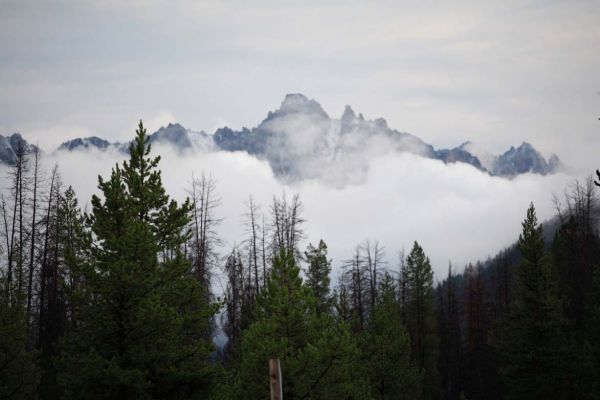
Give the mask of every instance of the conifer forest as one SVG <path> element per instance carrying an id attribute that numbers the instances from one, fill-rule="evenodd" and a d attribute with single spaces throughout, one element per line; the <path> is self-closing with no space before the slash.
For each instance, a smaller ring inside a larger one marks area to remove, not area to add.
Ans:
<path id="1" fill-rule="evenodd" d="M 8 175 L 0 178 L 5 191 L 0 203 L 0 399 L 270 399 L 269 359 L 280 360 L 282 399 L 600 399 L 600 205 L 594 177 L 572 183 L 557 203 L 555 218 L 541 222 L 533 203 L 522 211 L 522 224 L 513 244 L 484 261 L 448 266 L 446 276 L 435 276 L 426 249 L 416 241 L 392 263 L 386 255 L 401 250 L 385 248 L 373 239 L 363 241 L 343 260 L 331 260 L 326 237 L 308 244 L 306 234 L 307 221 L 301 195 L 275 195 L 270 204 L 258 204 L 249 193 L 239 230 L 245 241 L 225 249 L 217 229 L 223 218 L 219 182 L 206 173 L 196 177 L 187 189 L 187 198 L 177 200 L 165 189 L 160 160 L 141 121 L 124 162 L 114 165 L 109 175 L 99 176 L 96 193 L 83 210 L 74 188 L 61 183 L 61 166 L 45 171 L 38 148 L 20 146 Z"/>

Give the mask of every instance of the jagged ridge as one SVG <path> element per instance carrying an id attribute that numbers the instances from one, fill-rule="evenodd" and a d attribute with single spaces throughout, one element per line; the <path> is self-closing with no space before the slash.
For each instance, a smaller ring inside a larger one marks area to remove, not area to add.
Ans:
<path id="1" fill-rule="evenodd" d="M 356 115 L 350 106 L 346 106 L 340 119 L 331 118 L 323 109 L 319 103 L 299 93 L 287 95 L 277 110 L 268 113 L 266 118 L 255 128 L 243 128 L 237 131 L 227 127 L 219 128 L 212 135 L 187 129 L 179 124 L 169 124 L 149 136 L 150 143 L 168 144 L 181 152 L 194 152 L 218 150 L 229 151 L 243 151 L 269 162 L 277 176 L 289 180 L 323 178 L 325 171 L 333 178 L 348 174 L 348 168 L 354 168 L 359 175 L 363 174 L 368 164 L 368 155 L 392 152 L 408 152 L 447 163 L 462 162 L 496 176 L 511 177 L 524 173 L 549 174 L 557 171 L 563 166 L 557 156 L 553 155 L 547 160 L 530 144 L 525 142 L 516 148 L 512 147 L 503 154 L 496 156 L 481 150 L 469 141 L 455 148 L 435 150 L 433 146 L 413 135 L 390 128 L 384 118 L 367 120 L 360 114 Z M 58 151 L 72 151 L 92 148 L 103 150 L 115 148 L 126 152 L 129 143 L 111 143 L 95 136 L 70 140 L 59 146 Z M 14 153 L 7 144 L 10 140 L 0 136 L 0 160 L 9 164 L 14 163 Z"/>

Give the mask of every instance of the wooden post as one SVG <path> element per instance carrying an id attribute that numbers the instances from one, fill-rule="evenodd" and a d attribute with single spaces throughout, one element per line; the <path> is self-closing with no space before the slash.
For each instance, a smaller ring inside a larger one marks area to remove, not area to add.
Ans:
<path id="1" fill-rule="evenodd" d="M 271 400 L 283 400 L 282 385 L 282 380 L 281 367 L 279 359 L 270 359 L 269 362 L 270 386 Z"/>

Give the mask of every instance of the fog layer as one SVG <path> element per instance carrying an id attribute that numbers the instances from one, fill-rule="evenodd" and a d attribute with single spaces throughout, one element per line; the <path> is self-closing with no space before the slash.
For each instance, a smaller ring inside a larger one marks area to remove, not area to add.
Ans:
<path id="1" fill-rule="evenodd" d="M 299 193 L 305 209 L 306 244 L 325 239 L 336 271 L 350 255 L 354 247 L 365 239 L 378 240 L 385 246 L 390 268 L 397 268 L 398 253 L 401 248 L 410 249 L 414 240 L 419 241 L 431 259 L 437 277 L 445 273 L 449 261 L 461 266 L 470 261 L 483 259 L 515 241 L 521 229 L 520 223 L 530 202 L 535 203 L 541 221 L 554 215 L 552 195 L 561 193 L 575 178 L 565 174 L 545 176 L 526 174 L 512 180 L 492 177 L 466 164 L 446 164 L 406 153 L 382 155 L 371 159 L 364 183 L 338 188 L 316 180 L 302 181 L 291 186 L 280 183 L 274 176 L 268 164 L 244 153 L 217 152 L 183 156 L 169 147 L 157 146 L 152 153 L 162 155 L 161 167 L 164 185 L 173 197 L 183 200 L 193 174 L 198 175 L 204 172 L 216 178 L 221 204 L 217 209 L 218 216 L 225 218 L 218 231 L 225 243 L 222 249 L 223 254 L 244 240 L 242 223 L 245 210 L 244 203 L 251 194 L 266 214 L 274 195 Z M 97 175 L 107 176 L 115 163 L 124 160 L 124 155 L 117 152 L 86 151 L 82 152 L 58 152 L 44 161 L 48 168 L 57 161 L 64 184 L 74 186 L 83 207 L 88 206 L 92 194 L 97 193 Z M 8 186 L 8 179 L 3 179 L 3 190 Z M 1 171 L 4 178 L 7 171 Z"/>

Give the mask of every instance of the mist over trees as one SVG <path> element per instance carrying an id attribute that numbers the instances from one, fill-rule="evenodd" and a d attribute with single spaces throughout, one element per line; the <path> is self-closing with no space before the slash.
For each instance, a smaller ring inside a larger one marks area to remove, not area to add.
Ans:
<path id="1" fill-rule="evenodd" d="M 516 243 L 493 258 L 465 266 L 463 272 L 450 264 L 446 278 L 435 280 L 426 250 L 416 240 L 408 252 L 401 251 L 398 264 L 386 263 L 385 250 L 377 241 L 365 240 L 344 260 L 331 260 L 325 239 L 306 244 L 302 201 L 298 195 L 273 197 L 272 204 L 257 204 L 249 194 L 239 226 L 245 241 L 226 249 L 216 229 L 222 220 L 218 183 L 207 173 L 191 179 L 187 198 L 180 202 L 171 199 L 163 186 L 159 157 L 153 154 L 141 121 L 125 162 L 115 165 L 108 177 L 98 177 L 98 194 L 92 197 L 90 211 L 82 211 L 73 188 L 62 185 L 58 167 L 43 171 L 38 149 L 19 146 L 14 167 L 4 181 L 9 190 L 0 202 L 0 399 L 141 399 L 261 399 L 269 397 L 268 359 L 277 358 L 282 362 L 284 399 L 460 399 L 597 398 L 600 388 L 600 243 L 598 232 L 599 205 L 592 179 L 573 185 L 557 203 L 557 218 L 550 224 L 539 223 L 533 203 L 524 213 L 521 234 Z M 342 265 L 340 274 L 332 275 L 332 265 Z M 214 345 L 217 337 L 226 338 L 224 346 Z"/>

